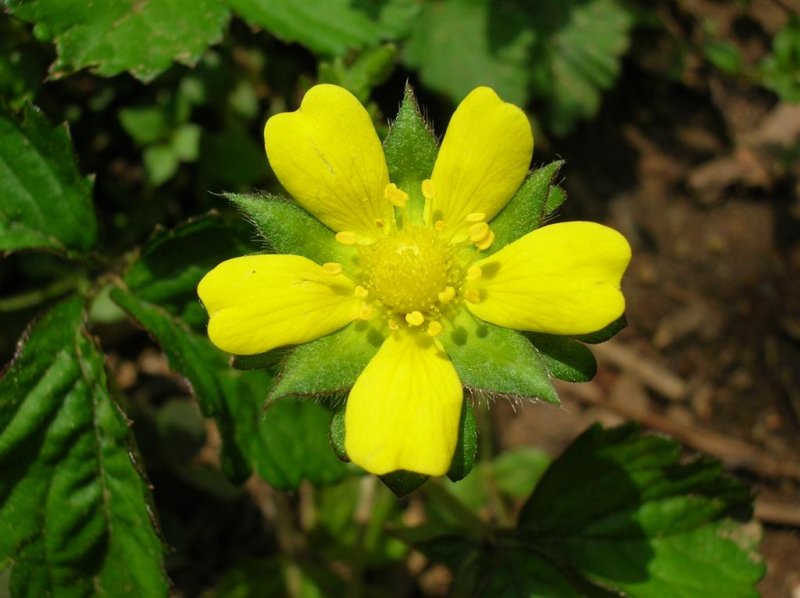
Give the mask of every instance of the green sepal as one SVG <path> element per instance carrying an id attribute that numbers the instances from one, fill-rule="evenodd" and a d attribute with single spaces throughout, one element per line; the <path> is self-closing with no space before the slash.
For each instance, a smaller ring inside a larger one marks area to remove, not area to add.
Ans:
<path id="1" fill-rule="evenodd" d="M 563 188 L 557 185 L 551 185 L 545 205 L 544 215 L 547 216 L 551 214 L 561 206 L 565 202 L 567 197 L 566 192 Z"/>
<path id="2" fill-rule="evenodd" d="M 541 357 L 530 342 L 520 333 L 484 322 L 475 318 L 463 308 L 450 322 L 440 339 L 457 372 L 462 384 L 476 397 L 482 396 L 537 399 L 556 404 L 559 400 L 550 380 L 549 373 Z"/>
<path id="3" fill-rule="evenodd" d="M 421 487 L 430 477 L 423 474 L 402 470 L 398 470 L 378 477 L 383 484 L 387 486 L 394 494 L 401 498 L 405 497 Z"/>
<path id="4" fill-rule="evenodd" d="M 525 335 L 538 351 L 545 365 L 552 375 L 559 379 L 570 382 L 586 382 L 592 379 L 596 374 L 597 364 L 593 354 L 586 346 L 571 338 L 561 336 L 538 333 L 525 333 Z"/>
<path id="5" fill-rule="evenodd" d="M 383 342 L 384 336 L 380 331 L 366 322 L 359 321 L 350 324 L 338 331 L 312 342 L 297 346 L 285 359 L 276 380 L 267 397 L 267 401 L 271 402 L 289 395 L 312 397 L 340 394 L 349 390 Z"/>
<path id="6" fill-rule="evenodd" d="M 492 245 L 483 255 L 490 255 L 498 251 L 507 245 L 541 226 L 547 214 L 555 208 L 550 209 L 550 197 L 554 198 L 553 202 L 554 206 L 559 198 L 562 203 L 564 198 L 563 191 L 553 186 L 553 182 L 565 161 L 554 161 L 530 173 L 518 191 L 503 209 L 490 222 L 491 229 L 495 235 L 495 239 Z"/>
<path id="7" fill-rule="evenodd" d="M 424 199 L 421 192 L 421 182 L 431 175 L 438 152 L 438 145 L 433 131 L 425 121 L 420 110 L 411 85 L 406 83 L 403 99 L 397 116 L 384 142 L 384 150 L 389 171 L 390 180 L 403 190 L 409 194 L 409 202 L 401 214 L 405 213 L 410 218 L 421 221 L 422 212 L 424 207 Z"/>
<path id="8" fill-rule="evenodd" d="M 478 442 L 476 417 L 472 406 L 469 400 L 465 399 L 461 411 L 459 435 L 454 454 L 447 476 L 452 482 L 458 482 L 467 476 L 472 470 L 475 464 L 477 453 Z"/>
<path id="9" fill-rule="evenodd" d="M 343 401 L 335 410 L 330 424 L 329 435 L 331 445 L 335 453 L 340 460 L 344 462 L 351 462 L 345 450 L 345 411 L 346 403 Z"/>
<path id="10" fill-rule="evenodd" d="M 275 253 L 300 255 L 320 264 L 328 262 L 338 262 L 347 267 L 352 266 L 357 256 L 356 249 L 346 247 L 335 241 L 335 233 L 294 202 L 270 195 L 249 195 L 228 193 L 224 196 L 234 204 L 253 225 Z"/>
<path id="11" fill-rule="evenodd" d="M 598 331 L 582 335 L 575 335 L 574 338 L 581 342 L 591 344 L 598 344 L 607 341 L 617 334 L 627 326 L 627 321 L 624 314 L 617 319 Z"/>
<path id="12" fill-rule="evenodd" d="M 289 353 L 290 349 L 282 347 L 267 352 L 253 355 L 231 355 L 230 360 L 230 367 L 241 370 L 270 370 L 282 362 Z"/>

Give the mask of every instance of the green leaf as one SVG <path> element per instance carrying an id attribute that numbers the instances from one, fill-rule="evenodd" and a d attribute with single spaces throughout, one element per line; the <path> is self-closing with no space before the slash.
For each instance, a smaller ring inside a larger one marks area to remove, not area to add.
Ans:
<path id="1" fill-rule="evenodd" d="M 764 572 L 751 543 L 738 537 L 744 536 L 729 517 L 750 517 L 751 498 L 746 488 L 734 479 L 724 476 L 718 463 L 703 459 L 681 463 L 679 446 L 670 440 L 640 434 L 635 425 L 608 430 L 594 426 L 582 435 L 548 470 L 520 515 L 518 536 L 521 541 L 540 546 L 551 559 L 581 572 L 596 583 L 638 596 L 757 596 L 754 585 Z"/>
<path id="2" fill-rule="evenodd" d="M 620 72 L 620 58 L 628 48 L 632 18 L 626 9 L 615 0 L 570 0 L 562 3 L 548 2 L 548 8 L 539 15 L 530 14 L 538 33 L 535 55 L 542 64 L 541 75 L 534 79 L 533 90 L 535 95 L 544 99 L 547 108 L 545 118 L 547 126 L 559 135 L 568 133 L 578 120 L 594 115 L 600 107 L 601 92 L 612 87 Z"/>
<path id="3" fill-rule="evenodd" d="M 253 468 L 272 485 L 279 488 L 296 488 L 304 478 L 319 485 L 340 479 L 345 473 L 344 467 L 337 459 L 327 441 L 331 414 L 325 407 L 311 403 L 307 406 L 273 406 L 265 415 L 262 408 L 271 377 L 264 371 L 240 371 L 229 367 L 226 356 L 215 348 L 206 338 L 193 332 L 181 321 L 159 306 L 147 302 L 118 287 L 111 292 L 112 298 L 141 324 L 161 345 L 173 370 L 185 376 L 204 414 L 217 420 L 223 440 L 222 462 L 225 473 L 235 482 L 243 482 Z"/>
<path id="4" fill-rule="evenodd" d="M 120 123 L 127 133 L 140 145 L 149 145 L 163 140 L 168 137 L 173 125 L 169 118 L 164 107 L 160 106 L 134 107 L 124 108 L 119 111 L 118 116 Z"/>
<path id="5" fill-rule="evenodd" d="M 418 10 L 416 2 L 412 0 L 388 0 L 375 5 L 362 0 L 327 0 L 323 2 L 287 2 L 280 0 L 227 0 L 228 5 L 250 24 L 263 27 L 284 41 L 297 42 L 320 54 L 333 56 L 343 55 L 349 50 L 375 46 L 382 41 L 398 39 L 407 33 Z"/>
<path id="6" fill-rule="evenodd" d="M 529 55 L 535 35 L 530 28 L 518 26 L 527 20 L 527 12 L 510 3 L 494 3 L 487 0 L 445 0 L 424 3 L 406 46 L 403 58 L 407 66 L 419 70 L 421 80 L 427 87 L 447 94 L 454 100 L 461 100 L 474 88 L 481 85 L 491 85 L 504 100 L 522 105 L 528 101 Z"/>
<path id="7" fill-rule="evenodd" d="M 22 122 L 0 105 L 0 178 L 3 182 L 0 204 L 0 251 L 27 249 L 51 249 L 69 254 L 84 252 L 92 247 L 97 239 L 97 225 L 91 201 L 92 182 L 78 171 L 68 130 L 65 126 L 52 128 L 37 107 L 25 106 Z"/>
<path id="8" fill-rule="evenodd" d="M 152 185 L 157 187 L 163 184 L 173 177 L 177 171 L 179 165 L 179 161 L 172 148 L 166 143 L 153 145 L 146 148 L 143 153 L 143 161 L 148 180 Z"/>
<path id="9" fill-rule="evenodd" d="M 395 66 L 395 60 L 397 53 L 397 47 L 393 44 L 387 44 L 366 50 L 350 63 L 340 56 L 335 57 L 332 61 L 319 63 L 319 83 L 329 83 L 341 86 L 349 90 L 364 104 L 368 102 L 373 88 L 382 83 L 388 78 Z"/>
<path id="10" fill-rule="evenodd" d="M 83 298 L 73 297 L 56 305 L 30 329 L 21 343 L 17 355 L 0 382 L 0 532 L 0 568 L 12 562 L 11 595 L 26 596 L 60 595 L 79 596 L 107 595 L 130 596 L 162 596 L 169 591 L 162 563 L 163 547 L 154 528 L 147 484 L 136 464 L 128 422 L 109 391 L 102 354 L 83 328 Z"/>
<path id="11" fill-rule="evenodd" d="M 343 264 L 346 268 L 355 264 L 357 252 L 336 242 L 332 231 L 292 201 L 270 196 L 225 194 L 226 198 L 232 202 L 251 222 L 267 242 L 275 253 L 301 255 L 317 263 L 336 262 Z"/>
<path id="12" fill-rule="evenodd" d="M 223 260 L 254 252 L 258 247 L 249 241 L 250 233 L 247 226 L 237 220 L 229 221 L 213 213 L 187 222 L 171 230 L 157 229 L 142 250 L 138 260 L 133 263 L 124 277 L 124 281 L 130 291 L 142 300 L 161 306 L 196 327 L 205 327 L 208 319 L 197 298 L 196 288 L 201 278 Z"/>
<path id="13" fill-rule="evenodd" d="M 784 102 L 800 102 L 800 16 L 794 15 L 788 19 L 784 28 L 775 35 L 771 54 L 765 57 L 759 64 L 759 69 L 765 85 L 779 95 Z"/>
<path id="14" fill-rule="evenodd" d="M 50 69 L 52 76 L 57 77 L 88 67 L 101 76 L 111 76 L 127 71 L 142 81 L 150 81 L 176 61 L 189 65 L 195 65 L 208 46 L 220 41 L 229 17 L 229 11 L 221 2 L 210 0 L 183 2 L 175 0 L 153 0 L 142 4 L 137 0 L 119 0 L 98 5 L 77 0 L 62 0 L 54 4 L 46 0 L 7 0 L 8 11 L 16 17 L 35 24 L 36 37 L 55 41 L 58 57 Z"/>
<path id="15" fill-rule="evenodd" d="M 421 182 L 431 175 L 438 152 L 438 145 L 432 129 L 424 120 L 415 97 L 412 87 L 407 82 L 404 95 L 397 117 L 393 123 L 384 142 L 384 147 L 390 179 L 409 195 L 409 202 L 406 207 L 412 216 L 420 220 L 424 206 L 424 198 L 421 192 Z"/>
<path id="16" fill-rule="evenodd" d="M 452 360 L 462 384 L 474 395 L 480 397 L 487 395 L 491 397 L 504 396 L 511 398 L 535 398 L 552 403 L 559 403 L 558 398 L 549 378 L 548 372 L 540 356 L 527 339 L 519 333 L 481 321 L 473 317 L 465 310 L 461 310 L 440 338 L 448 355 Z"/>
<path id="17" fill-rule="evenodd" d="M 553 189 L 553 182 L 565 161 L 555 161 L 533 171 L 507 205 L 490 222 L 491 228 L 495 235 L 495 240 L 486 255 L 497 252 L 507 245 L 541 226 L 546 215 L 552 210 L 548 209 L 548 201 Z"/>
<path id="18" fill-rule="evenodd" d="M 717 68 L 729 74 L 737 74 L 741 72 L 743 59 L 742 55 L 738 48 L 730 42 L 725 40 L 712 40 L 703 45 L 703 51 L 707 59 Z"/>
<path id="19" fill-rule="evenodd" d="M 526 333 L 526 336 L 538 351 L 545 365 L 551 374 L 559 379 L 571 382 L 586 382 L 594 378 L 597 370 L 597 365 L 593 354 L 589 349 L 579 342 L 570 338 L 538 333 Z"/>
<path id="20" fill-rule="evenodd" d="M 289 395 L 312 397 L 327 396 L 345 393 L 354 385 L 357 378 L 377 351 L 384 339 L 380 331 L 364 322 L 355 322 L 338 331 L 311 342 L 296 347 L 284 361 L 276 381 L 269 393 L 269 400 L 273 401 Z"/>

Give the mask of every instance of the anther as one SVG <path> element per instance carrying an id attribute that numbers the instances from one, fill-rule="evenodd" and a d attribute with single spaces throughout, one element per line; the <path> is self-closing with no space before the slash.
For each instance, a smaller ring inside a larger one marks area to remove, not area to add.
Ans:
<path id="1" fill-rule="evenodd" d="M 475 242 L 475 246 L 480 250 L 485 250 L 491 246 L 495 238 L 494 232 L 490 230 L 487 236 L 479 242 Z"/>
<path id="2" fill-rule="evenodd" d="M 434 320 L 429 323 L 427 329 L 427 334 L 433 337 L 437 336 L 441 334 L 443 330 L 443 325 L 438 321 Z"/>
<path id="3" fill-rule="evenodd" d="M 465 218 L 465 222 L 470 223 L 476 223 L 484 221 L 486 217 L 486 213 L 480 213 L 476 212 L 468 214 Z"/>
<path id="4" fill-rule="evenodd" d="M 478 222 L 468 227 L 468 232 L 470 239 L 473 243 L 477 243 L 485 239 L 490 232 L 489 225 L 484 222 Z"/>
<path id="5" fill-rule="evenodd" d="M 357 285 L 354 290 L 354 294 L 356 297 L 364 299 L 368 297 L 369 293 L 369 291 L 364 287 L 360 285 Z"/>
<path id="6" fill-rule="evenodd" d="M 450 302 L 455 296 L 455 290 L 452 286 L 448 286 L 443 290 L 438 293 L 438 299 L 442 304 L 446 304 Z"/>
<path id="7" fill-rule="evenodd" d="M 397 185 L 393 183 L 389 183 L 386 187 L 384 193 L 385 198 L 391 202 L 395 206 L 399 208 L 404 208 L 409 198 L 408 194 L 397 187 Z"/>
<path id="8" fill-rule="evenodd" d="M 343 245 L 350 246 L 356 244 L 356 234 L 351 231 L 342 231 L 335 234 L 336 241 Z"/>
<path id="9" fill-rule="evenodd" d="M 332 262 L 327 262 L 322 267 L 325 272 L 326 273 L 332 276 L 338 275 L 342 273 L 342 266 L 340 263 Z"/>
<path id="10" fill-rule="evenodd" d="M 472 266 L 467 270 L 466 279 L 468 281 L 474 281 L 478 279 L 482 276 L 482 271 L 480 267 L 476 266 Z"/>
<path id="11" fill-rule="evenodd" d="M 420 326 L 424 322 L 424 318 L 423 314 L 419 311 L 415 310 L 405 315 L 405 319 L 408 324 L 413 327 Z"/>
<path id="12" fill-rule="evenodd" d="M 475 304 L 479 303 L 481 299 L 480 297 L 480 293 L 477 289 L 471 288 L 465 290 L 463 294 L 465 299 L 469 302 Z"/>
<path id="13" fill-rule="evenodd" d="M 438 232 L 442 232 L 447 226 L 447 222 L 443 220 L 439 220 L 434 223 L 434 229 Z"/>
<path id="14" fill-rule="evenodd" d="M 435 194 L 435 190 L 433 182 L 429 179 L 422 180 L 421 188 L 423 196 L 426 200 L 430 200 L 434 198 Z"/>
<path id="15" fill-rule="evenodd" d="M 366 303 L 362 303 L 359 308 L 357 316 L 358 320 L 369 320 L 373 316 L 374 312 L 374 308 L 370 305 Z"/>
<path id="16" fill-rule="evenodd" d="M 393 331 L 398 330 L 399 326 L 398 322 L 397 321 L 393 319 L 389 319 L 387 323 L 388 327 Z"/>

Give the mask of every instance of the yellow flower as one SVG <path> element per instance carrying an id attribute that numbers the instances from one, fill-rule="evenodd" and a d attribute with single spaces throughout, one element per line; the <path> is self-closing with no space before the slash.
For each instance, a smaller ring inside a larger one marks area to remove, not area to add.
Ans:
<path id="1" fill-rule="evenodd" d="M 516 192 L 528 173 L 534 141 L 526 115 L 517 107 L 504 102 L 488 87 L 475 88 L 461 103 L 452 117 L 430 177 L 414 188 L 401 188 L 391 181 L 382 146 L 366 111 L 350 92 L 333 85 L 318 85 L 307 93 L 298 111 L 272 116 L 265 128 L 266 151 L 274 173 L 297 203 L 323 223 L 351 258 L 322 264 L 295 255 L 253 255 L 225 261 L 205 276 L 197 290 L 210 316 L 208 336 L 221 349 L 239 355 L 261 354 L 277 347 L 307 343 L 363 319 L 382 330 L 384 340 L 348 394 L 345 415 L 345 448 L 351 461 L 376 475 L 403 470 L 439 476 L 448 472 L 457 440 L 464 392 L 455 369 L 440 339 L 466 311 L 483 321 L 512 329 L 571 336 L 597 331 L 621 316 L 625 306 L 619 283 L 631 256 L 626 240 L 612 229 L 589 222 L 558 223 L 535 230 L 493 253 L 492 221 Z"/>

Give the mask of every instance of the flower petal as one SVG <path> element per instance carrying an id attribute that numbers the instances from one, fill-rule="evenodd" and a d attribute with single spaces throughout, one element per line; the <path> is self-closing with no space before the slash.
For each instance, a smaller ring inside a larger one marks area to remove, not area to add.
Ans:
<path id="1" fill-rule="evenodd" d="M 208 334 L 211 341 L 222 350 L 239 355 L 249 355 L 265 352 L 280 346 L 305 343 L 337 330 L 355 319 L 361 301 L 354 296 L 354 284 L 343 274 L 332 274 L 306 258 L 292 255 L 254 255 L 230 259 L 220 264 L 206 275 L 198 284 L 198 293 L 210 316 Z"/>
<path id="2" fill-rule="evenodd" d="M 463 395 L 461 384 L 450 360 L 431 338 L 426 335 L 409 333 L 395 333 L 386 340 L 361 374 L 349 395 L 345 415 L 345 448 L 350 459 L 369 472 L 380 475 L 398 470 L 406 470 L 429 475 L 444 475 L 449 469 L 457 441 Z"/>
<path id="3" fill-rule="evenodd" d="M 625 301 L 620 289 L 621 278 L 630 260 L 631 250 L 625 238 L 613 229 L 591 222 L 572 222 L 551 225 L 535 230 L 474 265 L 481 269 L 482 275 L 468 286 L 478 291 L 479 303 L 466 303 L 469 310 L 479 318 L 504 327 L 555 334 L 584 334 L 601 329 L 624 313 Z"/>
<path id="4" fill-rule="evenodd" d="M 450 236 L 463 231 L 466 216 L 470 214 L 484 214 L 487 222 L 499 212 L 519 188 L 529 168 L 533 150 L 533 138 L 529 122 L 524 112 L 515 105 L 503 102 L 491 88 L 479 87 L 472 91 L 459 105 L 449 124 L 431 176 L 434 195 L 427 212 L 429 223 L 445 220 Z"/>
<path id="5" fill-rule="evenodd" d="M 278 179 L 299 204 L 336 232 L 352 231 L 362 238 L 373 239 L 381 232 L 375 221 L 389 222 L 392 212 L 392 205 L 383 195 L 389 182 L 388 171 L 381 144 L 367 111 L 351 93 L 341 87 L 326 84 L 315 86 L 307 92 L 298 111 L 279 114 L 269 119 L 264 130 L 266 151 L 270 164 Z"/>

